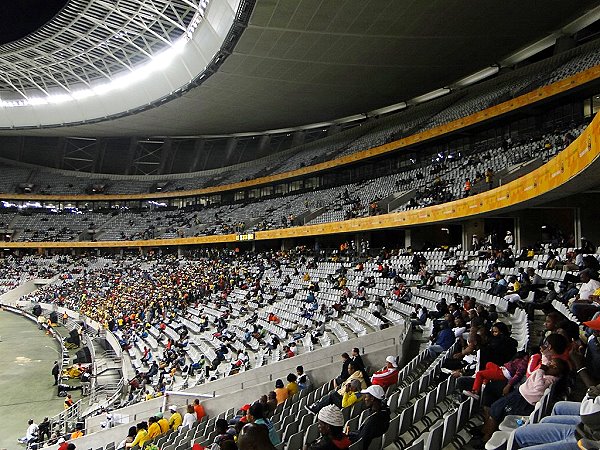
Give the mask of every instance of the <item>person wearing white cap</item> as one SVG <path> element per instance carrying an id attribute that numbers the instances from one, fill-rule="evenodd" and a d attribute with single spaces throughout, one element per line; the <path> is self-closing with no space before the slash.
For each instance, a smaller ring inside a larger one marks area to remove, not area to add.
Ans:
<path id="1" fill-rule="evenodd" d="M 177 410 L 177 406 L 173 405 L 172 404 L 169 408 L 170 413 L 171 411 L 171 416 L 169 419 L 169 428 L 174 431 L 175 431 L 182 425 L 183 419 L 181 415 Z"/>
<path id="2" fill-rule="evenodd" d="M 343 431 L 344 420 L 342 412 L 336 405 L 328 405 L 321 409 L 318 414 L 318 427 L 321 437 L 315 441 L 306 445 L 304 450 L 347 450 L 352 443 L 348 437 Z"/>
<path id="3" fill-rule="evenodd" d="M 372 385 L 361 392 L 364 396 L 365 407 L 370 409 L 370 414 L 367 419 L 363 422 L 359 430 L 350 432 L 348 426 L 345 431 L 353 443 L 362 439 L 362 450 L 368 450 L 372 440 L 382 435 L 388 430 L 390 422 L 390 411 L 388 406 L 384 400 L 385 394 L 384 389 L 378 385 Z"/>
<path id="4" fill-rule="evenodd" d="M 398 379 L 398 366 L 396 361 L 396 357 L 390 355 L 386 359 L 386 365 L 380 370 L 374 373 L 371 379 L 371 384 L 381 386 L 384 390 L 388 387 L 397 383 Z"/>

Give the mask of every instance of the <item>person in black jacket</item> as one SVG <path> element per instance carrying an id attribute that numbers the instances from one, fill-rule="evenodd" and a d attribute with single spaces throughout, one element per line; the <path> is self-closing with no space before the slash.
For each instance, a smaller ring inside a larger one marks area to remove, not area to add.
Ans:
<path id="1" fill-rule="evenodd" d="M 339 385 L 349 377 L 348 366 L 352 361 L 350 357 L 347 353 L 343 352 L 341 356 L 343 361 L 342 368 L 340 374 L 335 380 L 336 384 Z"/>
<path id="2" fill-rule="evenodd" d="M 352 361 L 353 365 L 356 370 L 361 370 L 365 369 L 365 366 L 363 361 L 360 355 L 360 350 L 357 348 L 353 348 L 352 351 Z"/>
<path id="3" fill-rule="evenodd" d="M 378 385 L 372 385 L 361 392 L 364 396 L 365 407 L 369 409 L 371 413 L 363 423 L 359 430 L 355 431 L 350 431 L 348 425 L 345 431 L 351 441 L 354 443 L 362 439 L 362 450 L 367 450 L 374 439 L 383 435 L 389 428 L 391 414 L 388 405 L 384 402 L 385 393 L 383 388 Z"/>
<path id="4" fill-rule="evenodd" d="M 56 386 L 58 384 L 59 374 L 60 369 L 59 368 L 58 361 L 54 361 L 54 365 L 51 372 L 54 378 L 54 385 Z"/>

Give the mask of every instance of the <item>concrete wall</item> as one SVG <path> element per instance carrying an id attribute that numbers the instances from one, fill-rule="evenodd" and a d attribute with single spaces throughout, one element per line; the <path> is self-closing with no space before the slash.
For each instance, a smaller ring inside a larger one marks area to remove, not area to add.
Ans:
<path id="1" fill-rule="evenodd" d="M 19 298 L 32 292 L 37 289 L 36 280 L 31 280 L 24 283 L 0 296 L 0 303 L 3 304 L 13 306 L 17 306 Z"/>

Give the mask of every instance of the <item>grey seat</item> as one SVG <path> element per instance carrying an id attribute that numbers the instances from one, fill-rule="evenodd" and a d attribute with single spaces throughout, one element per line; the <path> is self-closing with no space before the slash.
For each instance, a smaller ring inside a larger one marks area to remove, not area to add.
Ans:
<path id="1" fill-rule="evenodd" d="M 288 441 L 287 448 L 286 450 L 301 450 L 303 446 L 304 431 L 300 431 L 300 432 L 293 434 Z"/>
<path id="2" fill-rule="evenodd" d="M 307 445 L 315 441 L 319 436 L 318 423 L 313 423 L 306 429 L 305 434 L 304 445 Z"/>

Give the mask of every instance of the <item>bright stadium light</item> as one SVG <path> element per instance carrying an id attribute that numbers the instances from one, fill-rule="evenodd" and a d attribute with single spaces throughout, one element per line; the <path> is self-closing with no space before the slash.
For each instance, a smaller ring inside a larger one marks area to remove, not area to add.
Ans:
<path id="1" fill-rule="evenodd" d="M 410 102 L 416 103 L 420 103 L 432 100 L 439 97 L 449 94 L 452 90 L 448 88 L 441 88 L 436 90 L 435 90 L 414 98 Z"/>
<path id="2" fill-rule="evenodd" d="M 498 73 L 500 69 L 497 65 L 493 66 L 490 66 L 470 75 L 459 80 L 452 85 L 454 87 L 464 87 L 469 85 L 474 84 Z"/>

